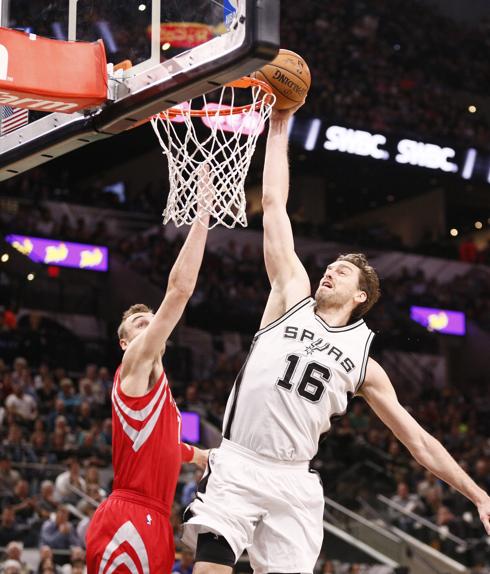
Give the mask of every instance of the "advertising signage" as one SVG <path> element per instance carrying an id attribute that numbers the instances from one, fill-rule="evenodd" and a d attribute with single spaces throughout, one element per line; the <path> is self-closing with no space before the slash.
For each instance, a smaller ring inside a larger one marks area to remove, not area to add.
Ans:
<path id="1" fill-rule="evenodd" d="M 182 440 L 185 442 L 196 443 L 200 443 L 200 414 L 193 412 L 181 412 L 182 420 Z"/>
<path id="2" fill-rule="evenodd" d="M 107 247 L 95 245 L 78 243 L 21 235 L 12 235 L 5 236 L 5 240 L 17 250 L 31 259 L 36 262 L 51 265 L 67 267 L 104 272 L 108 271 L 109 252 Z"/>
<path id="3" fill-rule="evenodd" d="M 466 331 L 465 314 L 461 312 L 442 309 L 413 306 L 410 309 L 410 315 L 411 319 L 422 325 L 429 331 L 461 336 L 465 335 Z"/>
<path id="4" fill-rule="evenodd" d="M 490 155 L 482 153 L 474 148 L 457 148 L 439 144 L 417 138 L 378 133 L 335 124 L 318 118 L 293 118 L 289 127 L 291 141 L 301 146 L 307 151 L 332 152 L 357 156 L 447 173 L 468 180 L 477 180 L 490 183 Z"/>

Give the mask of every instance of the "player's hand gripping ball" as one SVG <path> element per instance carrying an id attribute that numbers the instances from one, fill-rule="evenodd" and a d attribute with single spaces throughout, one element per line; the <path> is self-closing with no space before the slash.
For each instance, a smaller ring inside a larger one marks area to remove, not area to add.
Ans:
<path id="1" fill-rule="evenodd" d="M 286 110 L 296 106 L 303 101 L 311 85 L 311 75 L 308 66 L 303 58 L 294 52 L 282 48 L 274 60 L 259 70 L 251 74 L 252 77 L 266 82 L 271 86 L 276 97 L 276 101 L 274 108 L 280 110 Z"/>

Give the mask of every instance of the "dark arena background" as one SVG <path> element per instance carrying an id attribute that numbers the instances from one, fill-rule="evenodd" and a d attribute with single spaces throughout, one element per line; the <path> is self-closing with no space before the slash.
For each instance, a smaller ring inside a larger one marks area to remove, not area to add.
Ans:
<path id="1" fill-rule="evenodd" d="M 310 67 L 313 82 L 306 102 L 290 123 L 291 188 L 288 207 L 297 248 L 315 289 L 327 264 L 341 253 L 364 252 L 380 275 L 382 296 L 365 320 L 376 333 L 371 355 L 385 367 L 404 406 L 438 439 L 483 489 L 490 491 L 490 3 L 486 0 L 370 0 L 283 0 L 281 7 L 281 45 L 302 55 Z M 111 387 L 121 356 L 116 334 L 122 312 L 136 301 L 157 308 L 187 229 L 161 225 L 161 215 L 168 193 L 167 166 L 149 123 L 29 170 L 0 183 L 0 571 L 11 574 L 84 573 L 85 532 L 96 507 L 111 493 Z M 420 466 L 360 398 L 356 398 L 320 445 L 312 466 L 321 475 L 326 496 L 324 546 L 315 572 L 327 574 L 490 574 L 490 544 L 473 505 Z M 165 352 L 164 365 L 184 419 L 184 439 L 205 449 L 219 445 L 225 404 L 258 326 L 269 291 L 262 250 L 261 184 L 266 131 L 260 136 L 246 183 L 248 229 L 212 229 L 196 290 Z M 181 514 L 194 496 L 201 472 L 187 463 L 182 468 L 171 517 L 177 551 L 174 572 L 191 573 L 193 557 L 180 543 Z M 85 265 L 70 264 L 71 254 L 88 248 Z M 245 556 L 237 563 L 236 572 L 252 572 Z M 34 255 L 51 242 L 45 260 Z"/>

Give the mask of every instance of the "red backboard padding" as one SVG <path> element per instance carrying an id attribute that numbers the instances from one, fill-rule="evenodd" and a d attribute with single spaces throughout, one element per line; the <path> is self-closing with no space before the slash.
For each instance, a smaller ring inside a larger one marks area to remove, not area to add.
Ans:
<path id="1" fill-rule="evenodd" d="M 0 27 L 0 105 L 5 105 L 42 111 L 71 113 L 82 109 L 99 105 L 107 99 L 107 64 L 104 46 L 101 40 L 93 43 L 52 40 L 35 35 Z"/>

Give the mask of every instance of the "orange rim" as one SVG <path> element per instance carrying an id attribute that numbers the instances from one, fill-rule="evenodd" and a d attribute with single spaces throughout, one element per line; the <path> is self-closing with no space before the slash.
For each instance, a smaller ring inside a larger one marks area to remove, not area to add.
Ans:
<path id="1" fill-rule="evenodd" d="M 259 101 L 255 104 L 250 104 L 242 106 L 235 106 L 223 109 L 212 110 L 212 115 L 222 116 L 227 115 L 236 115 L 248 112 L 252 109 L 257 110 L 261 108 L 263 104 L 271 104 L 273 99 L 273 92 L 271 86 L 265 82 L 251 77 L 243 77 L 239 79 L 225 84 L 226 87 L 241 88 L 258 87 L 266 94 L 264 98 Z M 174 118 L 178 116 L 188 115 L 194 117 L 203 117 L 211 115 L 210 113 L 205 110 L 183 109 L 172 107 L 153 117 L 160 117 L 161 119 Z"/>

